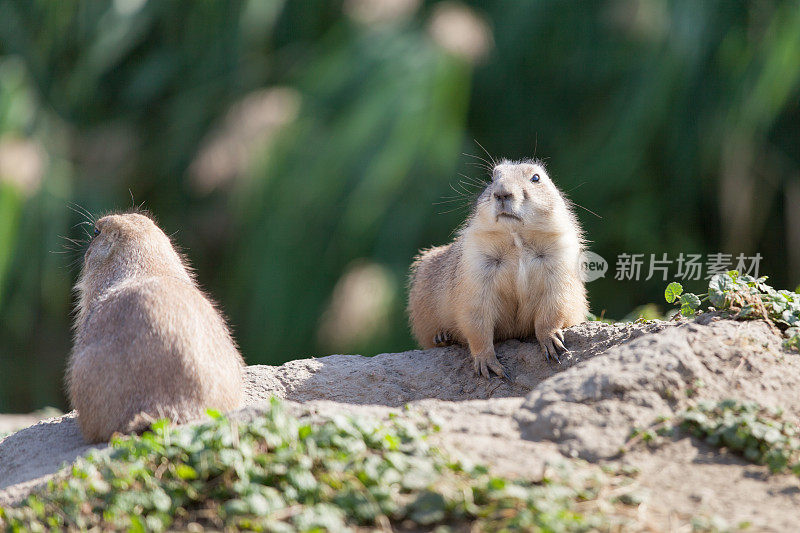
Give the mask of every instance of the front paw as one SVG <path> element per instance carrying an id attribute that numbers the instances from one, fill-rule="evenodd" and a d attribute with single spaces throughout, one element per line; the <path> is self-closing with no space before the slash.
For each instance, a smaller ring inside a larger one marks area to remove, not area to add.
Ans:
<path id="1" fill-rule="evenodd" d="M 572 354 L 565 346 L 563 333 L 561 329 L 556 329 L 548 334 L 538 337 L 540 345 L 548 361 L 553 360 L 560 364 L 564 361 L 570 360 Z"/>
<path id="2" fill-rule="evenodd" d="M 490 370 L 502 378 L 508 379 L 508 375 L 503 366 L 499 361 L 494 353 L 474 354 L 473 358 L 475 373 L 488 379 L 490 376 L 489 372 Z"/>

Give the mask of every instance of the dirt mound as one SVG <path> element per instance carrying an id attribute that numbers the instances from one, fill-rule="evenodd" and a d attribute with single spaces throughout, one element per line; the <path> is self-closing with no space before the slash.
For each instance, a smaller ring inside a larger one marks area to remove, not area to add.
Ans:
<path id="1" fill-rule="evenodd" d="M 766 406 L 783 408 L 792 413 L 800 413 L 800 359 L 783 351 L 780 339 L 762 322 L 711 321 L 707 324 L 687 323 L 613 347 L 605 352 L 602 357 L 584 363 L 550 378 L 534 389 L 516 416 L 525 439 L 555 441 L 564 454 L 593 460 L 617 455 L 633 427 L 647 425 L 661 415 L 670 416 L 685 408 L 691 397 L 698 396 L 710 400 L 732 398 L 757 401 Z"/>
<path id="2" fill-rule="evenodd" d="M 589 322 L 569 328 L 565 333 L 565 340 L 573 355 L 561 365 L 544 360 L 537 343 L 512 340 L 497 345 L 497 355 L 512 378 L 508 381 L 495 376 L 488 380 L 475 376 L 468 350 L 459 346 L 385 354 L 369 357 L 354 355 L 333 355 L 325 357 L 292 361 L 278 367 L 266 366 L 250 366 L 247 370 L 248 377 L 247 398 L 250 403 L 276 396 L 299 402 L 326 400 L 345 403 L 396 406 L 423 399 L 454 401 L 525 396 L 543 381 L 602 353 L 610 347 L 620 345 L 647 334 L 674 327 L 670 322 L 655 321 L 641 324 L 608 324 Z"/>

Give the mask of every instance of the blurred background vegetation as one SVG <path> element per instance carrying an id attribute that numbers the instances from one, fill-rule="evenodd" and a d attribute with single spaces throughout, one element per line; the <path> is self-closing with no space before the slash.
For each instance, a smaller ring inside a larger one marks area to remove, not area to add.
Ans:
<path id="1" fill-rule="evenodd" d="M 800 5 L 795 1 L 440 1 L 402 0 L 100 1 L 0 0 L 0 412 L 25 411 L 47 405 L 66 408 L 62 379 L 70 347 L 71 291 L 82 257 L 65 238 L 83 239 L 77 205 L 97 214 L 142 202 L 186 251 L 202 284 L 226 312 L 249 365 L 339 352 L 371 354 L 413 348 L 404 313 L 407 269 L 417 249 L 447 242 L 469 207 L 439 201 L 471 185 L 458 181 L 486 177 L 472 156 L 485 156 L 478 142 L 496 157 L 545 157 L 555 181 L 577 202 L 604 218 L 578 210 L 593 250 L 610 261 L 608 275 L 588 285 L 593 312 L 620 318 L 641 304 L 662 301 L 664 281 L 614 281 L 618 253 L 762 253 L 761 269 L 780 288 L 800 283 Z"/>

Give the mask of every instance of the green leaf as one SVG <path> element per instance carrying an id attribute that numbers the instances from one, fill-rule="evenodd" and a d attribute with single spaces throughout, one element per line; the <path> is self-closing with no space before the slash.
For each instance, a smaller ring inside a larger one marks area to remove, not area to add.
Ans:
<path id="1" fill-rule="evenodd" d="M 251 513 L 257 516 L 265 516 L 273 510 L 268 500 L 263 495 L 256 493 L 247 497 L 246 502 Z"/>
<path id="2" fill-rule="evenodd" d="M 430 525 L 442 521 L 446 515 L 446 501 L 442 495 L 431 491 L 423 491 L 410 506 L 410 519 L 422 525 Z"/>
<path id="3" fill-rule="evenodd" d="M 695 311 L 699 309 L 701 305 L 701 301 L 699 297 L 693 293 L 684 293 L 680 298 L 681 305 L 690 307 Z"/>
<path id="4" fill-rule="evenodd" d="M 727 307 L 728 295 L 733 291 L 735 287 L 733 279 L 727 274 L 718 274 L 713 277 L 709 283 L 709 300 L 713 306 L 719 309 L 723 309 Z"/>
<path id="5" fill-rule="evenodd" d="M 192 467 L 188 465 L 184 464 L 180 464 L 175 468 L 176 475 L 182 479 L 187 480 L 192 480 L 198 478 L 198 474 L 196 470 Z"/>
<path id="6" fill-rule="evenodd" d="M 665 292 L 665 298 L 667 302 L 671 304 L 675 301 L 677 297 L 681 295 L 683 291 L 683 288 L 681 284 L 676 282 L 672 282 L 666 287 Z"/>
<path id="7" fill-rule="evenodd" d="M 506 485 L 505 479 L 495 477 L 489 481 L 488 486 L 490 490 L 502 490 Z"/>
<path id="8" fill-rule="evenodd" d="M 781 318 L 784 322 L 790 326 L 795 327 L 800 326 L 800 311 L 792 309 L 793 310 L 788 309 L 782 313 Z"/>
<path id="9" fill-rule="evenodd" d="M 166 512 L 171 509 L 172 502 L 169 496 L 165 493 L 163 489 L 156 487 L 149 495 L 149 499 L 151 504 L 155 509 L 159 511 Z"/>
<path id="10" fill-rule="evenodd" d="M 788 349 L 793 349 L 800 350 L 800 327 L 794 327 L 787 329 L 785 333 L 788 339 L 784 342 L 784 346 Z"/>
<path id="11" fill-rule="evenodd" d="M 134 515 L 133 514 L 130 518 L 131 523 L 128 529 L 129 532 L 138 533 L 145 533 L 146 529 L 142 521 L 141 517 Z"/>
<path id="12" fill-rule="evenodd" d="M 231 515 L 241 515 L 248 514 L 250 510 L 248 504 L 244 501 L 240 499 L 232 499 L 225 503 L 224 508 L 226 514 Z"/>
<path id="13" fill-rule="evenodd" d="M 168 428 L 170 424 L 170 420 L 166 418 L 162 418 L 152 423 L 151 427 L 152 431 L 158 433 L 162 433 Z"/>
<path id="14" fill-rule="evenodd" d="M 208 409 L 207 408 L 206 413 L 211 419 L 218 420 L 223 418 L 223 414 L 219 411 L 215 409 Z"/>

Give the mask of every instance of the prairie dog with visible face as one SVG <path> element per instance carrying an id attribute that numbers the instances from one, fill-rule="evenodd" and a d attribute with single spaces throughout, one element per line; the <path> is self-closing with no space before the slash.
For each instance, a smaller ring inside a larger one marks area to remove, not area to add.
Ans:
<path id="1" fill-rule="evenodd" d="M 408 311 L 412 330 L 418 342 L 426 348 L 453 343 L 466 344 L 473 356 L 475 372 L 489 378 L 489 370 L 505 377 L 505 370 L 495 355 L 494 342 L 514 338 L 523 338 L 535 335 L 546 357 L 560 362 L 559 355 L 567 354 L 562 329 L 584 321 L 589 309 L 578 260 L 583 248 L 582 230 L 568 203 L 549 177 L 541 161 L 529 160 L 518 162 L 503 160 L 493 168 L 492 179 L 477 200 L 472 213 L 452 243 L 422 251 L 412 265 Z"/>
<path id="2" fill-rule="evenodd" d="M 102 217 L 95 224 L 93 238 L 85 254 L 82 272 L 76 287 L 78 297 L 74 344 L 67 371 L 68 394 L 72 405 L 78 412 L 78 422 L 85 439 L 90 442 L 107 441 L 115 431 L 126 433 L 143 430 L 155 419 L 165 417 L 177 424 L 201 418 L 209 408 L 226 411 L 238 408 L 243 396 L 243 360 L 234 344 L 224 319 L 202 292 L 169 239 L 150 218 L 139 214 L 121 214 Z"/>

